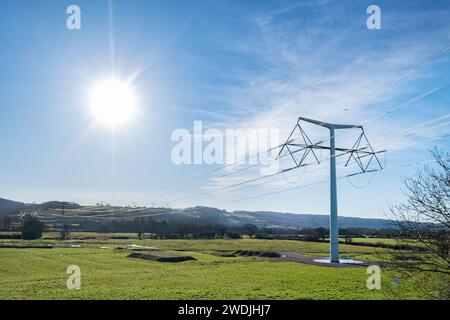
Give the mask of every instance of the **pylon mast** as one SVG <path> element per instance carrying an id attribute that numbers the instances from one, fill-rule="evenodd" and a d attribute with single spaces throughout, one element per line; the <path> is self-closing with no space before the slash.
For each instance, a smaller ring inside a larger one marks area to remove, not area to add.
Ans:
<path id="1" fill-rule="evenodd" d="M 336 164 L 336 157 L 349 154 L 349 158 L 345 166 L 349 164 L 350 160 L 354 159 L 361 169 L 362 173 L 371 172 L 377 170 L 368 170 L 370 164 L 373 158 L 375 158 L 380 169 L 383 169 L 378 159 L 377 154 L 385 151 L 375 152 L 365 136 L 363 126 L 359 125 L 333 124 L 307 118 L 299 117 L 296 126 L 281 149 L 279 155 L 280 156 L 284 149 L 287 149 L 295 164 L 295 167 L 301 167 L 305 165 L 304 162 L 308 154 L 312 153 L 318 164 L 320 163 L 314 152 L 315 149 L 324 150 L 329 150 L 330 154 L 330 218 L 329 222 L 330 228 L 330 262 L 335 263 L 339 263 L 339 240 L 338 217 L 337 175 Z M 319 145 L 323 142 L 313 144 L 300 125 L 300 120 L 311 124 L 327 128 L 330 134 L 330 142 L 329 147 Z M 350 149 L 336 147 L 336 130 L 342 130 L 344 129 L 360 129 L 362 132 L 354 146 Z M 296 143 L 291 139 L 296 130 L 299 130 L 304 143 L 300 144 Z M 295 158 L 294 153 L 304 152 L 300 162 Z M 366 166 L 362 166 L 361 158 L 370 157 Z M 363 137 L 367 143 L 367 147 L 360 148 L 360 144 Z M 294 147 L 300 148 L 297 150 L 290 150 Z M 336 155 L 337 151 L 342 153 Z"/>

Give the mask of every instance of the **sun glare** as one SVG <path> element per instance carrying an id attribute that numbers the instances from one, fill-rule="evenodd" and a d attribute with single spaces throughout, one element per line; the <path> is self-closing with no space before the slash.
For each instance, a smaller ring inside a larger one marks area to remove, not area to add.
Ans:
<path id="1" fill-rule="evenodd" d="M 134 91 L 127 82 L 124 82 L 117 79 L 111 78 L 98 83 L 94 86 L 91 92 L 91 101 L 90 106 L 94 116 L 98 122 L 114 127 L 124 124 L 132 119 L 136 111 L 136 99 Z"/>

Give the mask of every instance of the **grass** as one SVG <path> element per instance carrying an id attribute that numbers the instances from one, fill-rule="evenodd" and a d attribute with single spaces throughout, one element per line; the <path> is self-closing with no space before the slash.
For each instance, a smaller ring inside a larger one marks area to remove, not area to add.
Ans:
<path id="1" fill-rule="evenodd" d="M 352 238 L 353 241 L 357 243 L 367 243 L 374 244 L 379 243 L 391 245 L 401 244 L 402 243 L 401 240 L 394 239 L 390 238 L 371 238 L 362 237 L 358 238 Z M 341 240 L 345 240 L 343 237 Z"/>
<path id="2" fill-rule="evenodd" d="M 381 299 L 385 298 L 384 290 L 367 290 L 366 285 L 367 276 L 365 268 L 329 268 L 290 262 L 275 262 L 268 259 L 244 257 L 224 257 L 214 254 L 215 250 L 296 251 L 303 254 L 322 256 L 327 254 L 329 248 L 327 244 L 292 241 L 263 240 L 243 239 L 245 240 L 117 240 L 77 241 L 83 248 L 70 248 L 71 241 L 55 242 L 59 247 L 52 249 L 0 249 L 0 299 Z M 161 248 L 164 252 L 176 252 L 172 250 L 186 250 L 198 260 L 180 263 L 164 263 L 127 258 L 129 252 L 114 250 L 116 246 L 130 243 Z M 66 285 L 67 277 L 66 270 L 69 265 L 76 265 L 81 268 L 82 278 L 82 290 L 67 290 Z M 340 250 L 346 254 L 370 258 L 374 248 L 342 245 Z M 405 298 L 418 298 L 412 285 L 405 283 L 402 289 Z M 383 281 L 389 286 L 389 276 L 384 275 Z M 100 249 L 100 246 L 108 246 L 108 249 Z"/>
<path id="3" fill-rule="evenodd" d="M 85 247 L 97 248 L 102 245 L 120 245 L 135 244 L 160 248 L 169 250 L 174 249 L 191 250 L 195 251 L 216 250 L 230 250 L 234 251 L 239 250 L 272 251 L 300 251 L 308 253 L 327 253 L 329 250 L 329 245 L 324 243 L 297 241 L 275 240 L 258 240 L 252 239 L 230 240 L 221 239 L 213 240 L 139 240 L 135 238 L 131 239 L 109 239 L 101 233 L 96 239 L 92 239 L 82 240 L 74 239 L 63 241 L 52 239 L 45 239 L 37 241 L 11 240 L 0 240 L 0 244 L 29 245 L 46 245 L 51 244 L 57 247 L 68 246 L 75 244 L 81 244 Z M 378 251 L 378 248 L 350 245 L 340 245 L 340 251 L 343 253 L 358 252 L 362 252 L 374 253 Z"/>

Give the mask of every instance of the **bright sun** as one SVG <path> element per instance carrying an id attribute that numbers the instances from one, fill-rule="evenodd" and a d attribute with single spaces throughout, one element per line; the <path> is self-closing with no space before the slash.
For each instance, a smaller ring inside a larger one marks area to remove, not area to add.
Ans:
<path id="1" fill-rule="evenodd" d="M 127 82 L 124 82 L 114 78 L 111 78 L 97 83 L 93 88 L 91 92 L 91 102 L 90 106 L 96 120 L 104 124 L 114 127 L 124 124 L 132 119 L 136 111 L 136 99 L 134 91 Z"/>

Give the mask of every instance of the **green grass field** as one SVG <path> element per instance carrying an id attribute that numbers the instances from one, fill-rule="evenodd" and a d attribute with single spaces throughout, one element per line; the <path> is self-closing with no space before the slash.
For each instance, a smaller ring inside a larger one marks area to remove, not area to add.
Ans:
<path id="1" fill-rule="evenodd" d="M 414 241 L 410 240 L 395 239 L 387 238 L 367 238 L 361 237 L 359 238 L 352 238 L 353 242 L 360 243 L 368 243 L 375 244 L 379 243 L 391 245 L 405 244 L 409 244 L 410 245 L 414 244 Z M 343 240 L 345 239 L 340 239 Z"/>
<path id="2" fill-rule="evenodd" d="M 30 241 L 18 243 L 29 245 L 33 244 L 52 243 L 57 246 L 52 249 L 0 249 L 0 299 L 386 299 L 386 290 L 369 290 L 366 286 L 367 275 L 365 267 L 345 268 L 332 268 L 292 262 L 275 261 L 268 258 L 250 257 L 223 257 L 218 250 L 253 250 L 257 251 L 298 252 L 299 255 L 326 256 L 328 251 L 328 244 L 292 241 L 258 240 L 247 239 L 242 240 L 131 240 Z M 166 263 L 128 258 L 129 250 L 116 250 L 117 246 L 124 246 L 129 244 L 157 247 L 164 252 L 175 252 L 172 250 L 186 250 L 183 254 L 191 255 L 198 260 L 179 263 Z M 341 245 L 342 256 L 357 257 L 376 261 L 375 248 Z M 82 288 L 78 290 L 69 290 L 66 286 L 67 277 L 66 270 L 69 265 L 78 265 L 81 269 Z M 402 298 L 420 298 L 414 289 L 413 284 L 405 283 L 395 289 L 402 294 Z M 383 288 L 390 286 L 390 276 L 383 272 Z M 12 242 L 3 239 L 3 244 Z M 71 248 L 75 244 L 82 248 Z"/>

